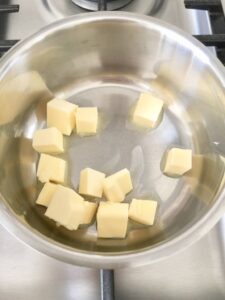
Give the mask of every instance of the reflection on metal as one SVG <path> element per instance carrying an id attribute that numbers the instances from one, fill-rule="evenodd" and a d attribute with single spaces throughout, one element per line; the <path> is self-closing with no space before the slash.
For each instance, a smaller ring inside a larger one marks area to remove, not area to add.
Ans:
<path id="1" fill-rule="evenodd" d="M 0 126 L 14 121 L 20 114 L 24 114 L 35 102 L 45 100 L 51 99 L 52 95 L 45 83 L 38 72 L 34 71 L 30 71 L 28 72 L 22 72 L 18 75 L 15 75 L 14 78 L 5 78 L 1 83 L 0 97 L 0 101 L 5 109 L 0 109 Z"/>
<path id="2" fill-rule="evenodd" d="M 75 4 L 82 8 L 93 11 L 97 11 L 98 9 L 98 0 L 72 0 Z M 135 0 L 107 0 L 105 1 L 106 5 L 106 10 L 114 10 L 119 9 L 125 6 L 130 2 Z"/>
<path id="3" fill-rule="evenodd" d="M 39 4 L 40 8 L 43 12 L 43 15 L 47 14 L 50 17 L 62 18 L 62 17 L 74 15 L 81 13 L 86 13 L 90 11 L 95 11 L 99 9 L 99 5 L 97 1 L 81 0 L 70 0 L 66 1 L 50 0 L 42 0 Z M 154 15 L 162 9 L 165 0 L 147 0 L 149 1 L 143 0 L 115 0 L 107 2 L 107 10 L 112 11 L 113 10 L 125 11 L 130 12 L 139 13 L 149 15 Z M 101 0 L 101 10 L 106 10 L 104 7 L 104 0 Z"/>

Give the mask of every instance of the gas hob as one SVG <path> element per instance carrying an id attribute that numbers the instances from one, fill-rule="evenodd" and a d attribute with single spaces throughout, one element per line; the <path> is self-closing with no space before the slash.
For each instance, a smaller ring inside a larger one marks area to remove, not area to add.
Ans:
<path id="1" fill-rule="evenodd" d="M 116 300 L 145 300 L 149 299 L 158 300 L 192 300 L 196 299 L 201 300 L 220 300 L 225 299 L 225 273 L 224 269 L 225 259 L 225 219 L 222 219 L 202 240 L 178 254 L 157 263 L 131 269 L 115 270 L 115 294 Z M 74 299 L 85 300 L 94 300 L 100 299 L 99 270 L 76 267 L 55 260 L 37 252 L 22 243 L 8 233 L 4 228 L 0 226 L 0 263 L 1 267 L 0 278 L 0 300 L 62 300 L 70 300 Z M 42 27 L 58 19 L 71 15 L 88 12 L 80 4 L 90 5 L 85 0 L 81 0 L 75 4 L 70 0 L 32 0 L 0 1 L 0 5 L 19 4 L 19 12 L 15 13 L 5 13 L 0 15 L 0 51 L 2 55 L 16 42 L 37 31 Z M 182 0 L 134 0 L 125 2 L 119 9 L 153 16 L 175 25 L 194 35 L 201 35 L 200 39 L 207 42 L 209 46 L 214 46 L 208 35 L 217 29 L 217 24 L 213 27 L 211 21 L 212 16 L 218 24 L 218 10 L 214 9 L 210 11 L 196 10 L 193 6 L 193 1 L 186 1 L 186 5 L 191 9 L 186 9 Z M 218 47 L 217 52 L 222 57 L 222 47 Z M 209 51 L 216 53 L 215 48 L 210 48 Z M 210 3 L 219 1 L 199 1 Z M 14 5 L 11 10 L 18 10 Z"/>

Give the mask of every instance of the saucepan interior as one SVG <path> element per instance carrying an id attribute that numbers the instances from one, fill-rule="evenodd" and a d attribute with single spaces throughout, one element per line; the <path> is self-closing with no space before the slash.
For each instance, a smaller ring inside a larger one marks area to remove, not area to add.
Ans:
<path id="1" fill-rule="evenodd" d="M 219 196 L 224 170 L 224 165 L 221 156 L 225 151 L 224 73 L 219 63 L 199 44 L 179 31 L 153 19 L 125 13 L 93 13 L 71 18 L 59 22 L 45 29 L 18 45 L 3 58 L 0 65 L 0 173 L 1 209 L 7 214 L 8 222 L 14 219 L 20 226 L 19 231 L 27 230 L 40 239 L 54 244 L 58 251 L 66 246 L 68 253 L 79 253 L 109 256 L 137 253 L 143 250 L 151 251 L 177 240 L 192 229 L 201 230 L 199 223 L 202 219 L 213 224 L 218 220 L 215 207 L 224 201 Z M 126 167 L 131 171 L 135 190 L 126 198 L 127 203 L 133 198 L 152 198 L 158 200 L 159 206 L 155 225 L 150 227 L 143 226 L 130 222 L 126 239 L 97 239 L 95 224 L 72 232 L 58 226 L 44 216 L 44 209 L 34 204 L 41 187 L 36 177 L 38 157 L 32 147 L 32 137 L 35 130 L 46 126 L 46 103 L 55 96 L 63 97 L 81 106 L 98 106 L 100 114 L 99 131 L 97 136 L 81 138 L 74 135 L 65 138 L 67 152 L 61 156 L 69 161 L 67 184 L 77 189 L 80 169 L 88 166 L 109 174 Z M 164 100 L 164 114 L 161 124 L 154 130 L 148 132 L 132 128 L 129 120 L 130 114 L 140 92 L 150 91 Z M 171 146 L 186 147 L 193 149 L 193 169 L 181 178 L 170 178 L 161 173 L 160 162 L 164 152 Z M 194 230 L 190 235 L 195 235 Z"/>

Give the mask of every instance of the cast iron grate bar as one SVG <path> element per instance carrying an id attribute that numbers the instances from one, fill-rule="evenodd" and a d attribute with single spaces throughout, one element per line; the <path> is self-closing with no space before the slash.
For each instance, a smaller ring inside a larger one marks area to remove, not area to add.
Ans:
<path id="1" fill-rule="evenodd" d="M 209 13 L 210 22 L 211 24 L 212 34 L 206 35 L 195 35 L 194 37 L 196 38 L 206 46 L 211 46 L 216 47 L 217 56 L 225 66 L 225 17 L 221 0 L 184 0 L 184 4 L 186 8 L 203 10 L 207 10 Z"/>
<path id="2" fill-rule="evenodd" d="M 98 9 L 99 11 L 103 11 L 107 10 L 107 0 L 98 0 Z"/>
<path id="3" fill-rule="evenodd" d="M 0 40 L 0 59 L 3 56 L 6 51 L 7 51 L 19 41 L 17 40 Z M 16 4 L 14 5 L 1 5 L 0 3 L 0 14 L 11 13 L 19 12 L 19 10 L 20 6 Z"/>
<path id="4" fill-rule="evenodd" d="M 11 13 L 18 12 L 19 10 L 19 5 L 0 5 L 0 13 Z"/>
<path id="5" fill-rule="evenodd" d="M 190 9 L 207 10 L 211 12 L 218 13 L 223 13 L 223 9 L 222 5 L 221 0 L 185 0 L 184 3 L 186 8 Z"/>
<path id="6" fill-rule="evenodd" d="M 220 48 L 224 48 L 225 51 L 225 34 L 213 34 L 211 35 L 194 35 L 195 39 L 196 38 L 206 46 L 214 46 Z"/>
<path id="7" fill-rule="evenodd" d="M 0 40 L 0 52 L 5 52 L 7 51 L 19 41 L 20 40 Z"/>

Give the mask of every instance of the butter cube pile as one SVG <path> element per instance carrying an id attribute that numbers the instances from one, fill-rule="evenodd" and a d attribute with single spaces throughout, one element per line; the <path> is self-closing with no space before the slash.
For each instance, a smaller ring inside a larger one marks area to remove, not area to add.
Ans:
<path id="1" fill-rule="evenodd" d="M 157 202 L 148 200 L 139 200 L 133 199 L 130 208 L 128 203 L 117 203 L 123 201 L 125 197 L 133 188 L 130 172 L 126 169 L 121 170 L 107 177 L 103 173 L 90 168 L 84 168 L 80 173 L 79 193 L 86 196 L 92 197 L 92 201 L 87 201 L 72 189 L 59 184 L 55 184 L 50 182 L 46 182 L 37 199 L 36 204 L 47 207 L 45 216 L 55 221 L 59 225 L 63 226 L 69 230 L 76 230 L 81 225 L 88 225 L 92 223 L 97 211 L 97 234 L 98 238 L 125 238 L 127 233 L 128 221 L 129 217 L 135 221 L 147 225 L 153 225 L 157 206 Z M 96 202 L 95 198 L 101 198 L 104 196 L 106 201 Z M 122 196 L 118 199 L 118 194 Z"/>
<path id="2" fill-rule="evenodd" d="M 56 98 L 48 102 L 47 107 L 47 127 L 56 127 L 62 134 L 66 135 L 70 135 L 74 129 L 78 134 L 85 135 L 92 135 L 97 132 L 98 118 L 98 112 L 97 107 L 79 107 L 76 105 L 64 100 Z"/>
<path id="3" fill-rule="evenodd" d="M 46 209 L 45 216 L 53 221 L 69 230 L 76 230 L 85 226 L 91 225 L 96 219 L 97 225 L 97 238 L 125 238 L 127 234 L 129 219 L 147 226 L 154 225 L 157 208 L 157 201 L 150 199 L 132 199 L 131 203 L 125 203 L 126 196 L 134 189 L 130 172 L 127 168 L 118 171 L 113 174 L 106 174 L 98 170 L 86 167 L 80 171 L 79 187 L 77 192 L 72 188 L 65 186 L 67 170 L 67 162 L 62 158 L 55 156 L 65 152 L 63 140 L 63 135 L 70 135 L 75 133 L 81 136 L 87 136 L 96 134 L 98 126 L 98 111 L 97 107 L 80 107 L 63 99 L 55 98 L 47 103 L 47 128 L 38 130 L 34 133 L 32 146 L 40 155 L 37 170 L 37 178 L 44 184 L 37 198 L 36 203 Z M 136 125 L 145 128 L 154 128 L 158 125 L 163 113 L 163 101 L 149 93 L 141 93 L 134 110 L 132 120 Z M 191 149 L 172 148 L 163 156 L 161 165 L 163 173 L 168 176 L 180 176 L 184 174 L 192 168 L 192 153 Z"/>

